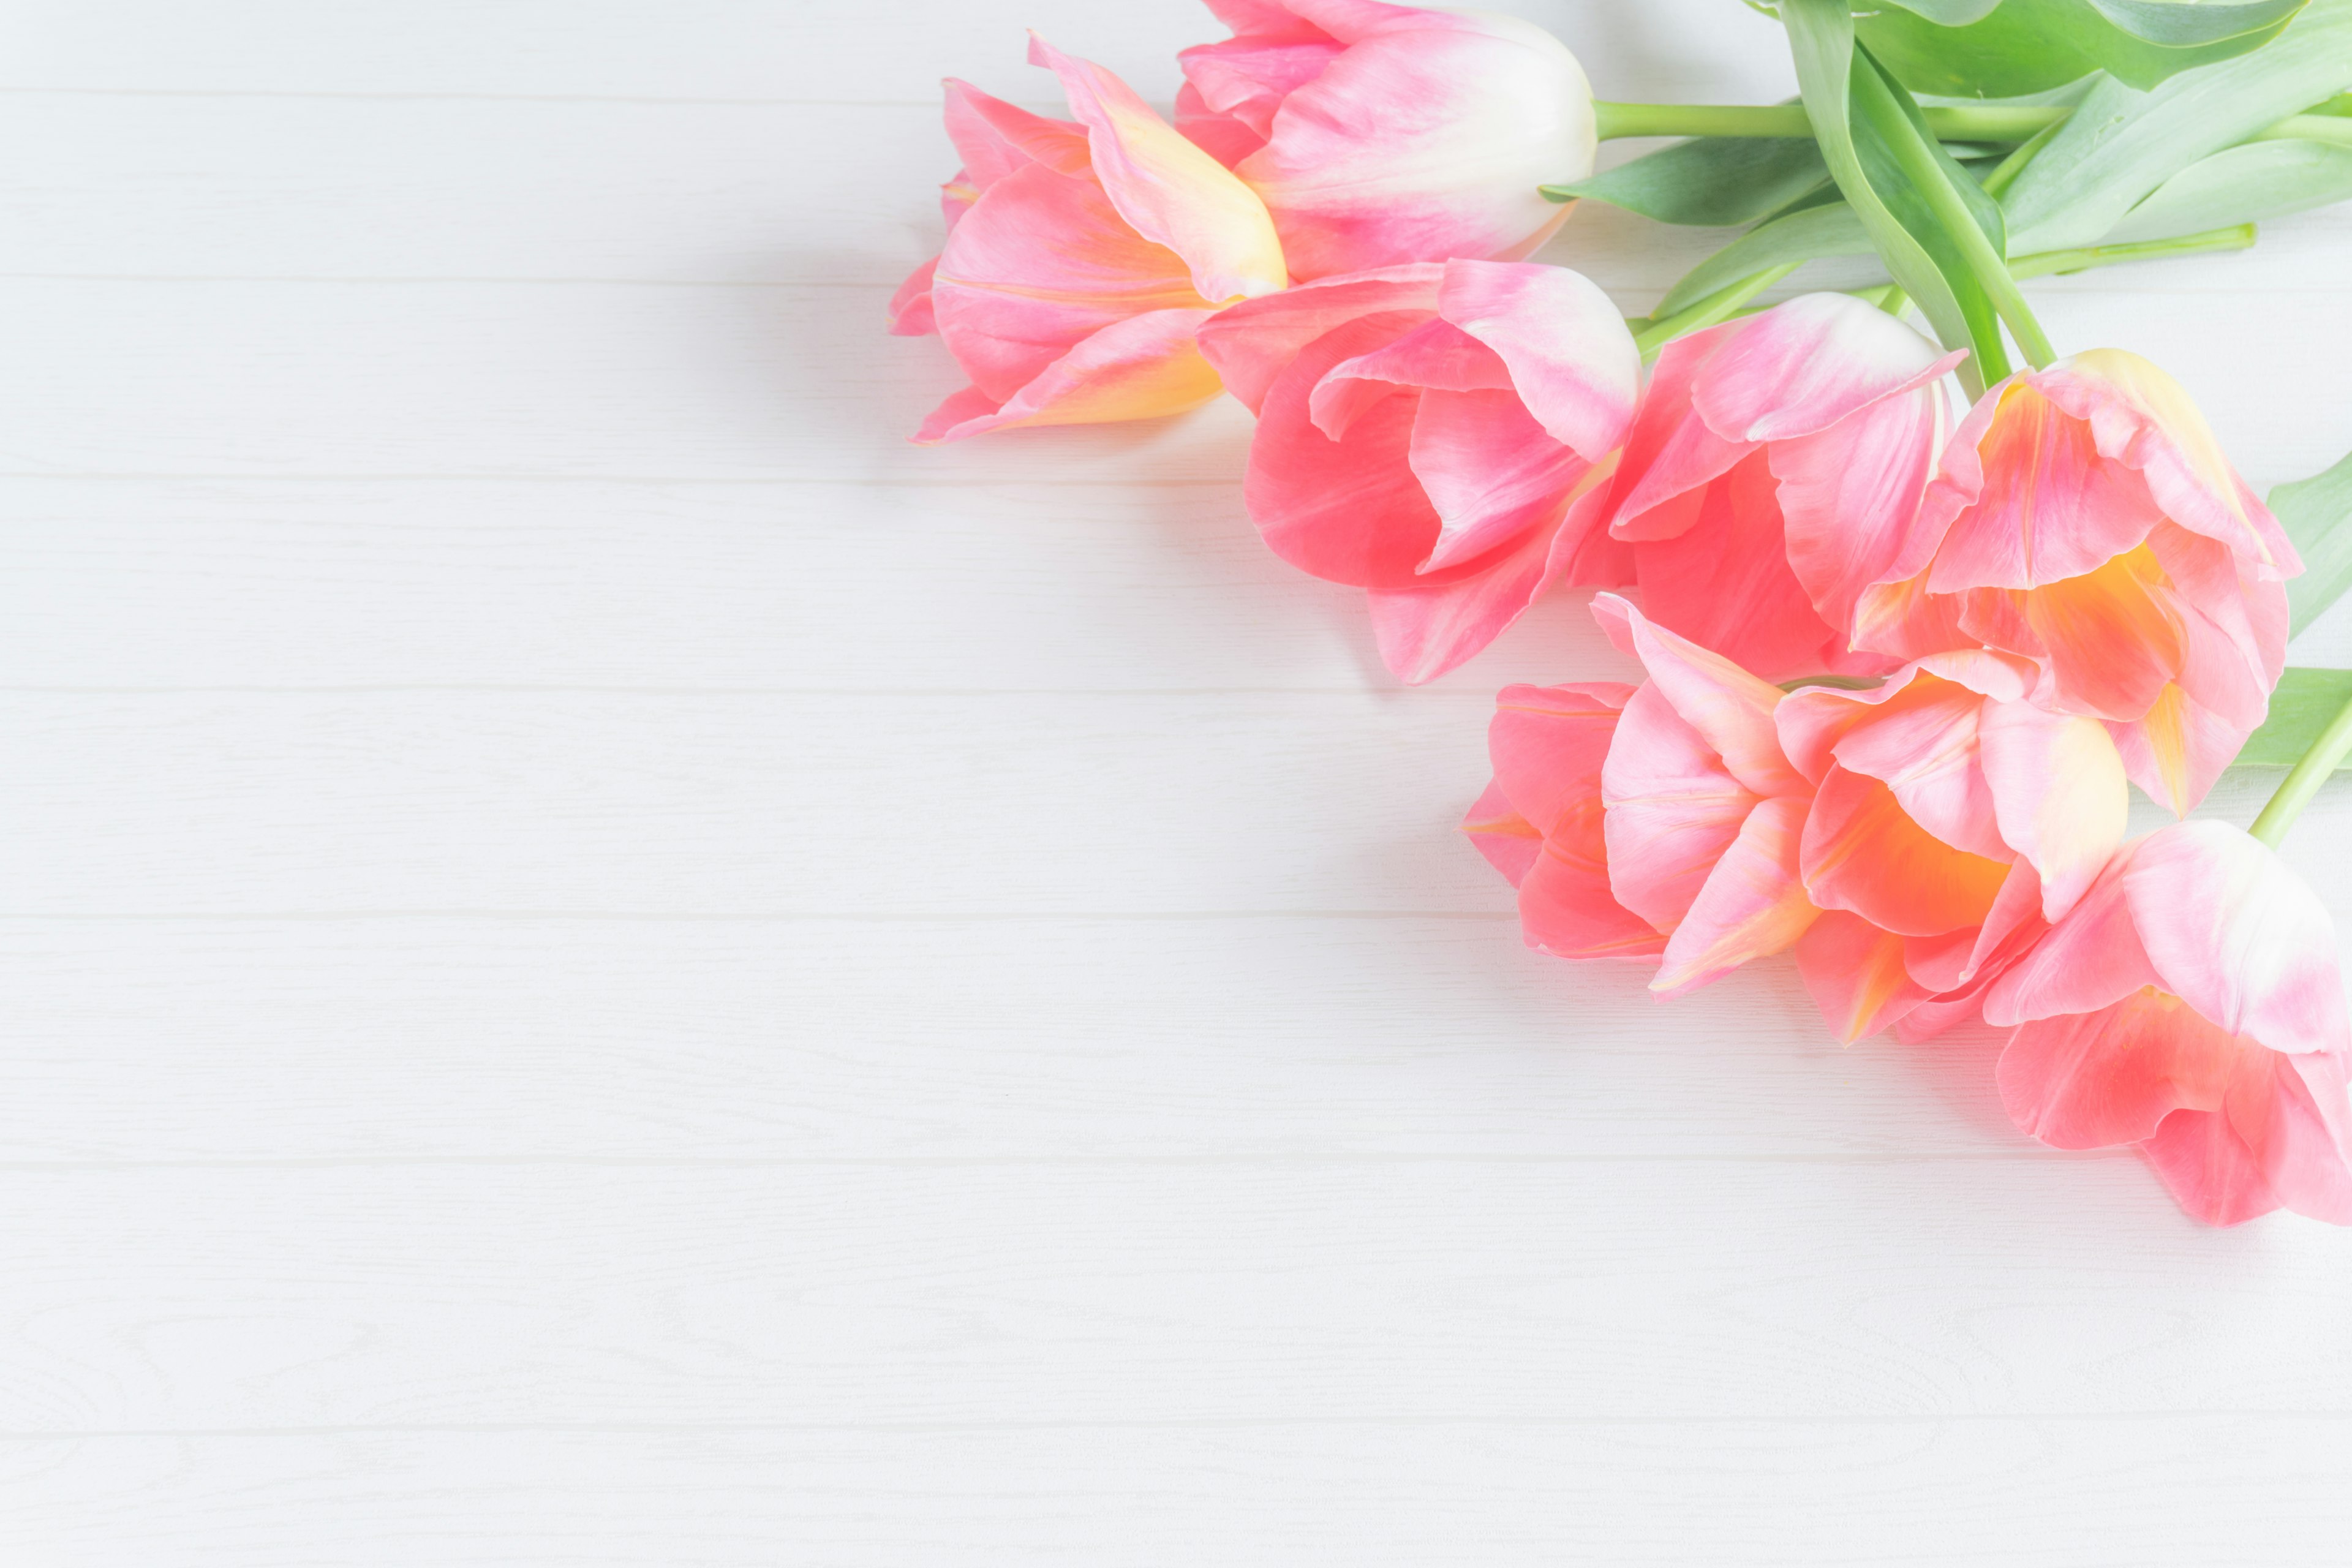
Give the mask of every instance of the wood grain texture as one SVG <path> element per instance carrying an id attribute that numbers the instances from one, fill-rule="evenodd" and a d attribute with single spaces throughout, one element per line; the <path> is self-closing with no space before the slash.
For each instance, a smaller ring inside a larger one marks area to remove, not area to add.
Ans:
<path id="1" fill-rule="evenodd" d="M 1218 35 L 1195 6 L 418 1 L 397 7 L 6 0 L 0 140 L 0 1561 L 103 1568 L 1022 1563 L 2336 1563 L 2343 1554 L 2352 1238 L 2291 1218 L 2216 1234 L 2182 1220 L 2134 1157 L 2041 1150 L 2001 1114 L 1983 1030 L 1916 1050 L 1831 1043 L 1783 961 L 1663 1009 L 1632 970 L 1557 964 L 1521 945 L 1505 889 L 1451 830 L 1482 780 L 1485 715 L 1498 685 L 1625 672 L 1567 595 L 1445 681 L 1407 692 L 1380 672 L 1356 595 L 1281 568 L 1241 515 L 1242 411 L 916 450 L 903 437 L 958 381 L 938 342 L 881 335 L 887 289 L 937 244 L 940 75 L 1050 109 L 1023 26 L 1171 95 L 1173 49 Z M 2254 253 L 2034 283 L 2061 344 L 2128 343 L 2180 374 L 2258 486 L 2315 472 L 2352 443 L 2352 218 L 2316 213 L 2272 226 Z M 1769 101 L 1790 90 L 1772 25 L 1729 0 L 1526 4 L 1617 98 Z M 1642 310 L 1714 241 L 1587 205 L 1550 250 Z M 2352 912 L 2352 784 L 2335 784 L 2290 842 L 2327 902 Z M 2300 662 L 2352 663 L 2352 614 L 2303 637 Z M 2271 780 L 2234 776 L 2205 810 L 2248 821 Z"/>

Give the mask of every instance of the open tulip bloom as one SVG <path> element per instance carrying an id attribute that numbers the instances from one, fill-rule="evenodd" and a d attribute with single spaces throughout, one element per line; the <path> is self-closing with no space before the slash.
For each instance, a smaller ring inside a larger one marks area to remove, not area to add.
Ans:
<path id="1" fill-rule="evenodd" d="M 1071 120 L 1044 118 L 950 80 L 945 118 L 963 168 L 944 189 L 945 246 L 892 300 L 893 331 L 939 336 L 971 381 L 923 423 L 918 440 L 1178 414 L 1227 391 L 1255 416 L 1239 500 L 1276 558 L 1364 595 L 1372 642 L 1399 680 L 1426 682 L 1472 659 L 1547 596 L 1577 588 L 1643 679 L 1505 687 L 1487 733 L 1492 778 L 1463 827 L 1515 889 L 1526 942 L 1554 957 L 1637 964 L 1664 1000 L 1785 952 L 1838 1038 L 1921 1040 L 1973 1019 L 2010 1031 L 1996 1075 L 2021 1130 L 2057 1148 L 2137 1147 L 2189 1215 L 2229 1225 L 2279 1208 L 2352 1225 L 2352 1040 L 2334 923 L 2276 846 L 2352 746 L 2352 675 L 2284 668 L 2287 639 L 2352 584 L 2352 466 L 2257 497 L 2185 388 L 2151 361 L 2115 346 L 2056 352 L 2017 279 L 2252 245 L 2256 217 L 2352 196 L 2352 0 L 2236 5 L 2049 4 L 1990 31 L 1970 26 L 2005 0 L 1777 0 L 1803 101 L 1768 108 L 1598 101 L 1576 57 L 1530 23 L 1367 0 L 1207 0 L 1233 37 L 1184 50 L 1171 121 L 1103 68 L 1033 43 L 1066 93 Z M 1581 272 L 1532 259 L 1582 198 L 1742 234 L 1631 320 Z M 2184 816 L 2233 763 L 2294 764 L 2251 830 L 2190 820 L 2126 841 L 2130 786 Z M 1886 284 L 1756 300 L 1813 257 L 1875 255 Z M 1596 175 L 1598 142 L 1622 135 L 1689 137 Z"/>

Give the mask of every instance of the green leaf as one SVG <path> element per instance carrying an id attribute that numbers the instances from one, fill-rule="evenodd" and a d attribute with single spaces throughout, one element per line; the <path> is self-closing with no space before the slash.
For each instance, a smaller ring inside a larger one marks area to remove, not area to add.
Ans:
<path id="1" fill-rule="evenodd" d="M 1780 12 L 1789 35 L 1802 97 L 1827 165 L 1894 279 L 1917 305 L 1946 347 L 1970 347 L 1973 358 L 1962 367 L 1963 383 L 1972 397 L 1981 391 L 1985 380 L 2006 373 L 1996 326 L 1991 342 L 1982 342 L 1977 329 L 1991 311 L 1980 294 L 1964 305 L 1961 289 L 1973 287 L 1964 273 L 1957 284 L 1905 217 L 1916 222 L 1926 205 L 1900 173 L 1877 123 L 1855 113 L 1854 81 L 1866 71 L 1868 86 L 1885 90 L 1875 70 L 1857 51 L 1846 0 L 1781 0 Z M 1903 204 L 1905 214 L 1899 216 L 1888 197 Z"/>
<path id="2" fill-rule="evenodd" d="M 2276 37 L 2308 0 L 2254 0 L 2242 4 L 2189 4 L 2178 0 L 2008 0 L 1997 9 L 1964 26 L 1956 26 L 1919 6 L 1881 9 L 1856 18 L 1857 36 L 1902 81 L 1915 90 L 1969 97 L 2008 97 L 2043 91 L 2100 69 L 2135 87 L 2149 88 L 2183 70 L 2252 52 Z"/>
<path id="3" fill-rule="evenodd" d="M 1660 302 L 1655 312 L 1661 317 L 1673 314 L 1746 277 L 1777 266 L 1830 257 L 1865 256 L 1874 253 L 1871 238 L 1853 207 L 1843 202 L 1804 208 L 1758 226 L 1709 258 L 1678 281 Z"/>
<path id="4" fill-rule="evenodd" d="M 2117 81 L 2101 79 L 2002 198 L 2014 251 L 2066 249 L 2097 242 L 2172 175 L 2342 89 L 2352 78 L 2352 0 L 2313 0 L 2273 47 L 2173 77 L 2149 92 L 2139 92 Z"/>
<path id="5" fill-rule="evenodd" d="M 1671 224 L 1726 226 L 1753 222 L 1828 184 L 1830 176 L 1815 142 L 1809 139 L 1710 137 L 1681 142 L 1575 184 L 1542 186 L 1542 194 L 1552 200 L 1589 197 Z"/>
<path id="6" fill-rule="evenodd" d="M 2130 211 L 2102 240 L 2102 244 L 2167 238 L 2297 212 L 2352 198 L 2352 146 L 2284 139 L 2252 142 L 2227 149 L 2179 172 Z"/>
<path id="7" fill-rule="evenodd" d="M 2231 764 L 2289 767 L 2298 762 L 2352 697 L 2352 670 L 2288 668 L 2271 697 L 2267 720 L 2252 733 Z M 2352 755 L 2347 757 L 2337 769 L 2352 768 Z"/>
<path id="8" fill-rule="evenodd" d="M 2352 454 L 2311 479 L 2273 487 L 2267 502 L 2305 562 L 2305 574 L 2286 583 L 2291 616 L 2290 637 L 2301 632 L 2352 586 Z"/>

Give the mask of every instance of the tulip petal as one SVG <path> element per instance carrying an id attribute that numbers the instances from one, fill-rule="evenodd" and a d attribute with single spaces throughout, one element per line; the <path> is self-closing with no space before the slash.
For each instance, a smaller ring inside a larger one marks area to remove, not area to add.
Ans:
<path id="1" fill-rule="evenodd" d="M 2175 996 L 2144 987 L 2106 1008 L 2030 1022 L 2019 1026 L 2004 1048 L 1995 1073 L 2004 1106 L 2021 1130 L 2056 1148 L 2084 1149 L 2140 1141 L 2153 1135 L 2163 1120 L 2176 1110 L 2218 1110 L 2245 1045 L 2206 1020 Z"/>
<path id="2" fill-rule="evenodd" d="M 1652 958 L 1666 950 L 1667 939 L 1614 901 L 1610 893 L 1608 874 L 1598 834 L 1548 837 L 1538 860 L 1520 887 L 1519 908 L 1525 939 L 1530 947 L 1564 958 Z"/>
<path id="3" fill-rule="evenodd" d="M 1516 889 L 1522 883 L 1541 851 L 1542 835 L 1538 829 L 1516 811 L 1499 779 L 1492 781 L 1466 814 L 1460 827 L 1479 851 Z"/>
<path id="4" fill-rule="evenodd" d="M 1219 302 L 1278 291 L 1289 281 L 1273 221 L 1257 195 L 1209 154 L 1182 137 L 1116 76 L 1096 64 L 1062 55 L 1032 34 L 1030 61 L 1054 69 L 1066 89 L 1073 114 L 1088 128 L 1091 167 L 1122 217 L 1141 236 L 1185 258 L 1194 289 L 1207 301 Z"/>
<path id="5" fill-rule="evenodd" d="M 1983 1010 L 1987 1023 L 2004 1027 L 2061 1016 L 2095 1014 L 2146 988 L 2164 988 L 2133 922 L 2120 878 L 2133 847 L 2126 847 L 2067 912 L 1995 980 L 1986 994 Z"/>
<path id="6" fill-rule="evenodd" d="M 1368 595 L 1373 630 L 1384 664 L 1399 678 L 1414 685 L 1438 677 L 1486 647 L 1549 587 L 1622 582 L 1599 522 L 1606 515 L 1604 489 L 1595 472 L 1585 494 L 1570 502 L 1558 520 L 1528 530 L 1513 544 L 1454 571 L 1436 574 L 1410 587 L 1373 587 Z"/>
<path id="7" fill-rule="evenodd" d="M 2123 761 L 2107 731 L 2097 721 L 2055 714 L 2024 702 L 1984 703 L 1979 726 L 1980 767 L 1989 785 L 2000 837 L 2034 867 L 2042 881 L 2044 916 L 2054 922 L 2083 896 L 2122 844 L 2130 804 Z"/>
<path id="8" fill-rule="evenodd" d="M 1767 449 L 1785 531 L 1787 561 L 1821 616 L 1834 628 L 1849 627 L 1863 591 L 1891 573 L 1931 473 L 1947 420 L 1942 393 L 1931 387 L 1880 401 L 1815 434 L 1775 440 Z"/>
<path id="9" fill-rule="evenodd" d="M 1721 758 L 1729 773 L 1756 795 L 1770 795 L 1809 794 L 1810 783 L 1791 766 L 1780 746 L 1772 715 L 1784 693 L 1724 658 L 1651 623 L 1623 597 L 1603 593 L 1592 600 L 1591 612 L 1615 644 L 1641 659 L 1650 676 L 1674 708 Z"/>
<path id="10" fill-rule="evenodd" d="M 1672 931 L 1685 917 L 1713 868 L 1735 839 L 1759 798 L 1731 775 L 1707 741 L 1679 714 L 1663 691 L 1654 684 L 1639 688 L 1628 700 L 1601 772 L 1610 880 L 1615 900 L 1661 931 Z"/>
<path id="11" fill-rule="evenodd" d="M 1948 847 L 2006 864 L 2014 854 L 1998 828 L 1993 792 L 1979 763 L 1979 716 L 1986 704 L 1977 691 L 1924 673 L 1835 742 L 1831 752 L 1837 764 L 1885 784 L 1901 809 L 1913 822 Z"/>
<path id="12" fill-rule="evenodd" d="M 1932 836 L 1908 816 L 1886 784 L 1840 766 L 1832 768 L 1820 787 L 1802 831 L 1803 879 L 1813 901 L 1822 907 L 1849 910 L 1885 930 L 1911 936 L 1935 936 L 1981 925 L 2009 874 L 2005 863 L 1952 847 Z"/>
<path id="13" fill-rule="evenodd" d="M 1235 170 L 1272 209 L 1293 274 L 1308 279 L 1413 259 L 1503 255 L 1559 225 L 1562 211 L 1537 193 L 1544 182 L 1580 178 L 1591 169 L 1594 132 L 1589 85 L 1571 54 L 1538 28 L 1501 18 L 1465 19 L 1415 10 L 1412 24 L 1351 38 L 1335 30 L 1350 47 L 1283 100 L 1267 142 Z M 1340 19 L 1319 7 L 1312 15 L 1328 31 Z"/>
<path id="14" fill-rule="evenodd" d="M 1874 403 L 1926 387 L 1967 356 L 1959 352 L 1939 357 L 1934 345 L 1893 316 L 1849 295 L 1815 292 L 1792 299 L 1738 324 L 1693 384 L 1693 406 L 1711 429 L 1727 441 L 1772 441 L 1818 433 Z"/>
<path id="15" fill-rule="evenodd" d="M 2336 1224 L 2352 1223 L 2352 1164 L 2347 1163 L 2345 1119 L 2346 1066 L 2339 1057 L 2289 1056 L 2249 1052 L 2219 1112 L 2176 1111 L 2142 1149 L 2176 1199 L 2194 1216 L 2216 1225 L 2233 1225 L 2280 1206 Z"/>
<path id="16" fill-rule="evenodd" d="M 2165 517 L 2138 472 L 2102 458 L 2091 427 L 2044 395 L 2027 372 L 1991 390 L 1958 431 L 1923 510 L 1951 516 L 1930 569 L 1929 587 L 1938 593 L 1981 587 L 2024 589 L 2081 575 L 2139 544 Z"/>
<path id="17" fill-rule="evenodd" d="M 1622 540 L 1672 539 L 1692 526 L 1697 516 L 1698 491 L 1752 449 L 1752 444 L 1727 439 L 1710 429 L 1691 405 L 1692 385 L 1708 359 L 1739 326 L 1735 321 L 1671 340 L 1660 352 L 1648 386 L 1642 396 L 1621 458 L 1612 533 Z M 1678 498 L 1686 498 L 1681 506 L 1670 505 Z"/>
<path id="18" fill-rule="evenodd" d="M 1508 392 L 1509 374 L 1492 352 L 1443 321 L 1433 320 L 1420 324 L 1391 341 L 1334 366 L 1315 387 L 1308 407 L 1316 426 L 1335 440 L 1342 438 L 1357 413 L 1401 389 L 1488 390 Z"/>
<path id="19" fill-rule="evenodd" d="M 963 164 L 964 179 L 977 194 L 1031 163 L 1042 163 L 1063 176 L 1090 178 L 1089 139 L 1085 126 L 1038 115 L 995 98 L 952 77 L 945 81 L 945 128 Z"/>
<path id="20" fill-rule="evenodd" d="M 2172 825 L 2134 845 L 2120 879 L 2133 924 L 2162 984 L 2218 1026 L 2282 1052 L 2352 1051 L 2352 1023 L 2348 1023 L 2333 919 L 2315 893 L 2271 847 L 2223 822 L 2201 820 Z"/>
<path id="21" fill-rule="evenodd" d="M 1987 644 L 2045 661 L 2069 706 L 2106 718 L 2129 721 L 2145 713 L 2184 662 L 2186 630 L 2181 614 L 2151 551 L 2137 547 L 2084 574 L 2026 592 L 1986 588 L 1966 595 L 1959 624 Z"/>
<path id="22" fill-rule="evenodd" d="M 897 289 L 887 306 L 890 332 L 896 335 L 918 336 L 936 333 L 939 330 L 930 295 L 938 258 L 934 258 L 919 266 Z"/>
<path id="23" fill-rule="evenodd" d="M 1796 963 L 1809 993 L 1840 1042 L 1848 1045 L 1892 1025 L 1930 999 L 1932 993 L 1911 979 L 1905 966 L 1905 940 L 1844 910 L 1823 911 L 1795 945 Z"/>
<path id="24" fill-rule="evenodd" d="M 976 387 L 1002 402 L 1010 398 L 1081 342 L 1114 323 L 1153 310 L 1203 308 L 1179 256 L 1136 235 L 1092 180 L 1066 178 L 1033 163 L 992 185 L 949 235 L 931 284 L 932 307 L 946 343 Z"/>
<path id="25" fill-rule="evenodd" d="M 1189 88 L 1196 94 L 1201 113 L 1232 121 L 1248 132 L 1249 143 L 1241 156 L 1262 146 L 1271 132 L 1274 115 L 1288 94 L 1321 74 L 1344 46 L 1312 27 L 1295 28 L 1286 37 L 1247 36 L 1181 50 L 1178 58 Z M 1188 123 L 1180 100 L 1177 127 L 1192 139 L 1196 127 Z M 1229 168 L 1240 159 L 1219 157 Z"/>
<path id="26" fill-rule="evenodd" d="M 1797 862 L 1807 805 L 1800 799 L 1777 798 L 1761 801 L 1749 815 L 1666 943 L 1660 972 L 1649 988 L 1663 999 L 1679 995 L 1709 983 L 1749 960 L 1782 951 L 1796 943 L 1820 911 L 1807 897 Z"/>
<path id="27" fill-rule="evenodd" d="M 1638 541 L 1633 545 L 1644 610 L 1653 621 L 1766 678 L 1822 673 L 1834 662 L 1843 639 L 1819 615 L 1790 566 L 1774 483 L 1764 452 L 1758 449 L 1705 488 L 1694 524 L 1673 539 Z"/>
<path id="28" fill-rule="evenodd" d="M 1591 465 L 1579 453 L 1551 438 L 1509 391 L 1424 391 L 1411 436 L 1409 464 L 1441 519 L 1440 535 L 1422 570 L 1434 571 L 1475 558 L 1558 518 Z"/>
<path id="29" fill-rule="evenodd" d="M 1131 420 L 1181 412 L 1215 397 L 1219 389 L 1213 369 L 1198 354 L 1193 335 L 1209 312 L 1196 310 L 1168 310 L 1149 312 L 1112 323 L 1082 342 L 992 412 L 975 405 L 968 393 L 942 403 L 914 437 L 919 443 L 934 444 L 1010 427 Z"/>
<path id="30" fill-rule="evenodd" d="M 1599 811 L 1601 770 L 1622 712 L 1635 689 L 1621 683 L 1604 682 L 1547 687 L 1516 684 L 1501 690 L 1488 731 L 1488 747 L 1496 782 L 1516 812 L 1548 834 L 1565 812 Z"/>
<path id="31" fill-rule="evenodd" d="M 1621 444 L 1632 421 L 1640 387 L 1640 353 L 1615 305 L 1589 278 L 1564 268 L 1455 258 L 1446 263 L 1440 303 L 1441 317 L 1495 352 L 1508 370 L 1509 382 L 1535 420 L 1555 439 L 1594 462 Z"/>
<path id="32" fill-rule="evenodd" d="M 2106 725 L 2123 760 L 2127 776 L 2155 800 L 2180 816 L 2196 807 L 2241 750 L 2248 731 L 2192 700 L 2178 685 L 2167 685 L 2143 717 L 2128 721 L 2109 721 Z"/>
<path id="33" fill-rule="evenodd" d="M 1395 314 L 1400 334 L 1436 310 L 1443 267 L 1419 263 L 1307 283 L 1223 310 L 1201 332 L 1201 346 L 1231 392 L 1255 414 L 1261 413 L 1268 388 L 1310 342 L 1340 327 L 1375 313 Z"/>
<path id="34" fill-rule="evenodd" d="M 1327 437 L 1310 418 L 1310 395 L 1328 370 L 1389 340 L 1409 318 L 1378 313 L 1349 322 L 1311 342 L 1274 380 L 1262 401 L 1243 489 L 1246 509 L 1273 552 L 1299 569 L 1328 580 L 1370 586 L 1412 586 L 1439 534 L 1439 519 L 1412 477 L 1407 461 L 1418 395 L 1402 391 L 1353 418 L 1340 441 Z"/>

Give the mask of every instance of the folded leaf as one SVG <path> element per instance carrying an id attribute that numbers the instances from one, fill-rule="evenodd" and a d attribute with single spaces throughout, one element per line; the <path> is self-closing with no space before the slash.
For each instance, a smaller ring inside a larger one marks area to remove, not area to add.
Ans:
<path id="1" fill-rule="evenodd" d="M 2291 616 L 2290 636 L 2302 631 L 2352 586 L 2352 454 L 2314 478 L 2274 487 L 2267 501 L 2305 561 L 2305 572 L 2287 584 Z"/>
<path id="2" fill-rule="evenodd" d="M 1842 201 L 1828 205 L 1805 208 L 1759 226 L 1705 260 L 1677 282 L 1660 302 L 1654 313 L 1660 317 L 1674 314 L 1742 279 L 1774 267 L 1827 257 L 1868 256 L 1874 250 L 1870 237 L 1853 208 Z"/>
<path id="3" fill-rule="evenodd" d="M 1542 193 L 1555 201 L 1586 196 L 1670 224 L 1724 226 L 1753 222 L 1828 184 L 1830 174 L 1813 141 L 1801 138 L 1699 138 L 1668 146 L 1577 183 L 1542 187 Z"/>
<path id="4" fill-rule="evenodd" d="M 2299 761 L 2352 697 L 2352 670 L 2288 668 L 2272 696 L 2268 719 L 2248 740 L 2231 765 L 2290 766 Z M 2352 755 L 2338 764 L 2339 770 L 2352 768 Z"/>
<path id="5" fill-rule="evenodd" d="M 2307 0 L 2256 0 L 2242 4 L 2185 4 L 2179 0 L 2008 0 L 1997 9 L 1967 26 L 1956 26 L 1916 5 L 1856 17 L 1857 35 L 1906 85 L 1916 90 L 1971 97 L 2004 97 L 2042 91 L 2100 69 L 2135 87 L 2148 88 L 2179 72 L 2253 51 L 2276 37 Z"/>
<path id="6" fill-rule="evenodd" d="M 2119 243 L 2168 238 L 2289 214 L 2352 198 L 2352 145 L 2284 139 L 2251 142 L 2220 152 L 2176 174 L 2129 212 L 2100 243 Z"/>
<path id="7" fill-rule="evenodd" d="M 2352 0 L 2314 0 L 2272 47 L 2177 75 L 2146 93 L 2112 79 L 2102 79 L 2003 196 L 2013 254 L 2067 248 L 2095 243 L 2116 226 L 2132 209 L 2177 173 L 2338 91 L 2352 79 Z"/>

